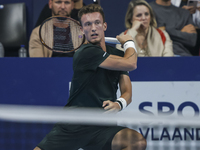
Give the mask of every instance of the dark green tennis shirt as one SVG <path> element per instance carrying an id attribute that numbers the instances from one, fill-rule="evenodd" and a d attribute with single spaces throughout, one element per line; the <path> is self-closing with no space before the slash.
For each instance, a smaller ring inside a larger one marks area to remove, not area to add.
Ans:
<path id="1" fill-rule="evenodd" d="M 104 52 L 101 47 L 91 44 L 86 44 L 81 46 L 79 50 L 74 54 L 73 61 L 73 69 L 74 73 L 71 84 L 70 95 L 68 102 L 66 106 L 89 107 L 102 107 L 102 102 L 106 100 L 108 100 L 115 101 L 117 97 L 116 98 L 116 94 L 121 73 L 122 74 L 127 74 L 128 76 L 128 72 L 119 71 L 115 71 L 101 68 L 98 66 L 111 54 L 120 56 L 124 56 L 124 52 L 116 49 L 116 48 L 106 45 L 107 52 Z"/>

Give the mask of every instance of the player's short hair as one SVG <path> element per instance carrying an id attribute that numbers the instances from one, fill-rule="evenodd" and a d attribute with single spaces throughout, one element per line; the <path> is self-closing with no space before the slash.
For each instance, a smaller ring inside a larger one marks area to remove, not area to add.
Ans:
<path id="1" fill-rule="evenodd" d="M 132 26 L 133 10 L 134 12 L 135 7 L 139 5 L 143 5 L 147 7 L 149 10 L 151 19 L 150 21 L 150 25 L 156 27 L 157 27 L 157 23 L 155 17 L 155 16 L 151 7 L 145 0 L 132 0 L 131 2 L 130 0 L 128 7 L 125 18 L 125 25 L 127 29 L 130 29 Z"/>
<path id="2" fill-rule="evenodd" d="M 81 17 L 85 14 L 91 13 L 98 12 L 102 15 L 103 21 L 104 23 L 105 21 L 105 16 L 103 10 L 103 9 L 100 5 L 96 4 L 89 4 L 89 5 L 82 7 L 78 14 L 78 17 L 81 23 Z"/>

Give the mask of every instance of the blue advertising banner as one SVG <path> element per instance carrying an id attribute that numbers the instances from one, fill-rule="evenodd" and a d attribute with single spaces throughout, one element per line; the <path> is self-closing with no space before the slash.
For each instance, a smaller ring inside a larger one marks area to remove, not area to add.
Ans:
<path id="1" fill-rule="evenodd" d="M 57 105 L 61 106 L 66 104 L 69 94 L 69 82 L 71 81 L 73 74 L 73 58 L 0 58 L 0 67 L 1 71 L 0 76 L 0 94 L 1 96 L 0 103 L 9 104 L 19 104 L 42 105 Z M 165 58 L 154 58 L 138 58 L 138 68 L 134 71 L 130 72 L 131 81 L 137 82 L 142 81 L 142 82 L 147 81 L 200 81 L 200 68 L 199 70 L 200 58 L 198 57 L 181 57 L 171 58 L 173 57 Z"/>

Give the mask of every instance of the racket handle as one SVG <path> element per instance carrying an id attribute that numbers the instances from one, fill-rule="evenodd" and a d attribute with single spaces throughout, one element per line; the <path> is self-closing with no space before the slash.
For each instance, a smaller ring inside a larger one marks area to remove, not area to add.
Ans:
<path id="1" fill-rule="evenodd" d="M 122 44 L 115 38 L 109 37 L 105 37 L 105 41 L 106 43 L 115 44 Z"/>

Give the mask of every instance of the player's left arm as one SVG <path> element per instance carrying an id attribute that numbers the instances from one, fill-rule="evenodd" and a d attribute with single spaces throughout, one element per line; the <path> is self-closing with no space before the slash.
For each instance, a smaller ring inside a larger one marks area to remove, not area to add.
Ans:
<path id="1" fill-rule="evenodd" d="M 121 94 L 121 98 L 124 98 L 126 100 L 127 104 L 127 106 L 131 103 L 132 99 L 132 87 L 130 77 L 128 75 L 122 74 L 119 81 L 119 85 Z"/>
<path id="2" fill-rule="evenodd" d="M 117 99 L 116 102 L 113 102 L 109 100 L 103 102 L 103 106 L 105 110 L 110 111 L 119 111 L 123 109 L 130 104 L 132 100 L 132 87 L 130 79 L 128 75 L 122 74 L 121 74 L 119 82 L 119 85 L 121 94 L 120 98 Z M 126 101 L 124 104 L 124 100 Z M 126 106 L 125 105 L 126 102 Z M 119 100 L 120 99 L 122 100 Z M 119 102 L 120 101 L 122 102 Z"/>

